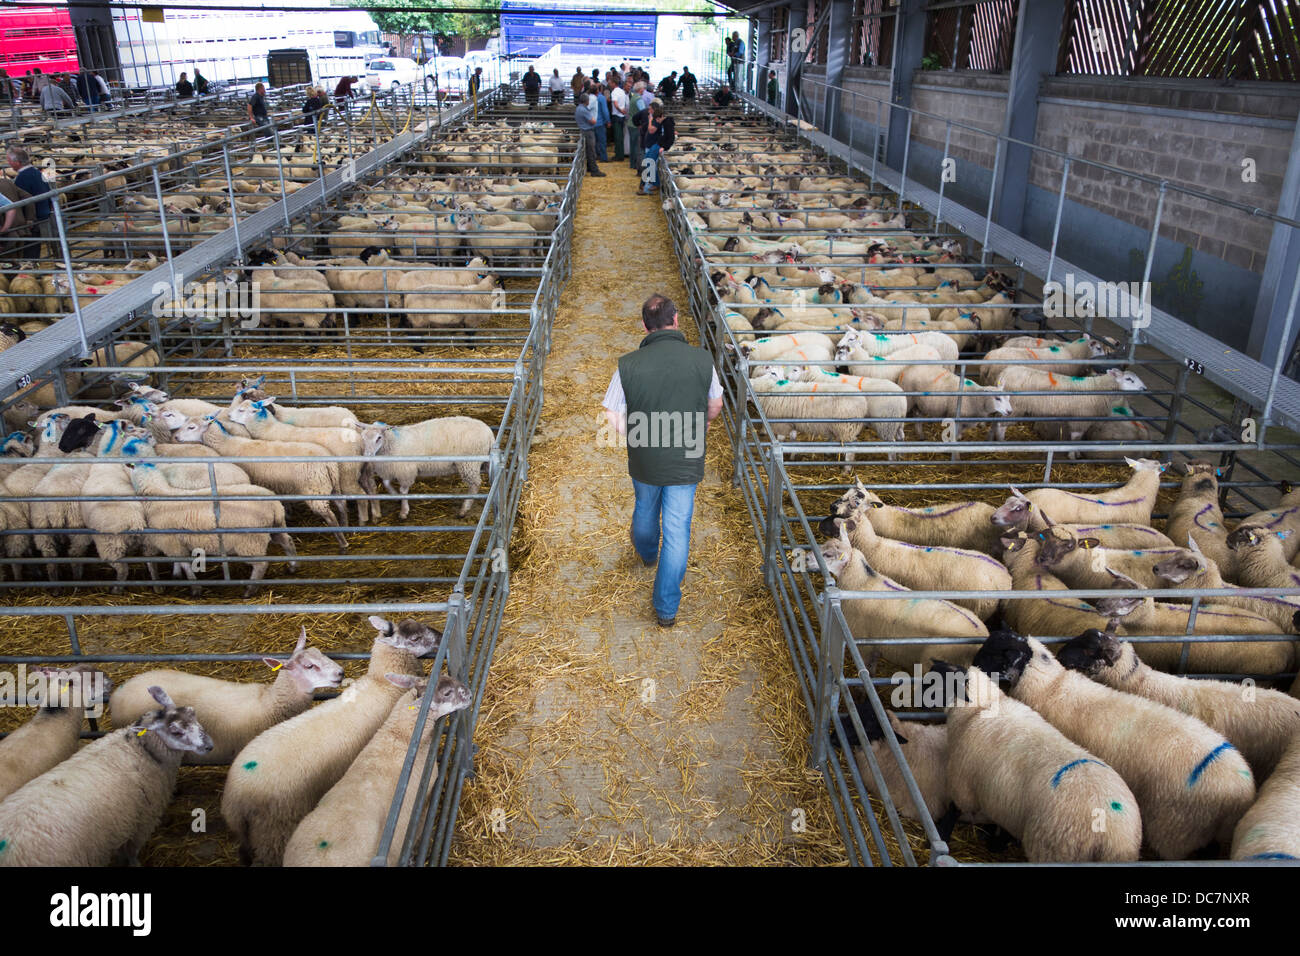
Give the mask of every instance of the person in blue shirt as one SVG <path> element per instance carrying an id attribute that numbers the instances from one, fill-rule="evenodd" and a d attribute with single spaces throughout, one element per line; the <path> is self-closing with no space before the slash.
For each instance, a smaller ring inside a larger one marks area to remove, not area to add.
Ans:
<path id="1" fill-rule="evenodd" d="M 578 102 L 574 112 L 575 122 L 583 138 L 585 151 L 587 171 L 589 175 L 598 176 L 606 176 L 597 164 L 595 129 L 597 124 L 597 109 L 594 103 L 590 103 L 590 95 L 586 93 L 580 93 L 577 98 Z"/>
<path id="2" fill-rule="evenodd" d="M 732 35 L 728 47 L 730 57 L 731 87 L 739 89 L 745 55 L 745 44 L 736 30 Z"/>
<path id="3" fill-rule="evenodd" d="M 595 128 L 596 154 L 599 162 L 608 162 L 609 158 L 607 150 L 607 132 L 612 118 L 604 84 L 597 84 L 593 94 L 597 111 L 597 124 Z"/>

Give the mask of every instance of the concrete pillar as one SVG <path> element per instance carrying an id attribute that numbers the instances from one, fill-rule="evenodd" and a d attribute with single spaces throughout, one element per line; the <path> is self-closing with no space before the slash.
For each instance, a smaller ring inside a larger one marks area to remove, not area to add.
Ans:
<path id="1" fill-rule="evenodd" d="M 788 25 L 786 39 L 786 80 L 784 96 L 784 107 L 787 114 L 797 116 L 799 112 L 798 102 L 801 94 L 799 81 L 804 52 L 795 53 L 793 40 L 795 29 L 806 29 L 807 7 L 806 0 L 794 0 L 788 7 Z"/>
<path id="2" fill-rule="evenodd" d="M 1247 354 L 1272 367 L 1279 357 L 1285 364 L 1294 348 L 1297 332 L 1300 328 L 1300 315 L 1292 326 L 1289 342 L 1282 339 L 1287 310 L 1294 285 L 1300 278 L 1300 231 L 1278 223 L 1273 230 L 1251 326 L 1247 349 Z M 1300 219 L 1300 118 L 1299 116 L 1277 208 L 1277 214 L 1292 219 Z"/>
<path id="3" fill-rule="evenodd" d="M 1038 92 L 1042 76 L 1054 74 L 1065 17 L 1065 0 L 1037 0 L 1019 5 L 1008 90 L 1007 106 L 1002 131 L 1003 135 L 1031 143 L 1035 141 Z M 1004 155 L 995 186 L 997 193 L 993 217 L 996 222 L 1017 233 L 1023 225 L 1024 210 L 1032 152 L 1027 146 L 1009 145 L 1003 147 Z"/>
<path id="4" fill-rule="evenodd" d="M 766 101 L 766 77 L 770 68 L 769 63 L 772 11 L 770 10 L 756 16 L 756 36 L 753 52 L 753 57 L 756 67 L 753 94 L 761 100 Z"/>
<path id="5" fill-rule="evenodd" d="M 899 6 L 895 27 L 895 45 L 892 64 L 890 104 L 906 108 L 911 105 L 913 73 L 920 68 L 923 55 L 927 20 L 924 0 L 902 0 Z M 902 170 L 909 116 L 904 110 L 891 110 L 889 114 L 885 165 Z"/>

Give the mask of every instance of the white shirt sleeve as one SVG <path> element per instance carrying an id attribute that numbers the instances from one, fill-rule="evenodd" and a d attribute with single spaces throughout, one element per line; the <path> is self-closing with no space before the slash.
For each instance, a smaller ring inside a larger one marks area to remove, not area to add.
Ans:
<path id="1" fill-rule="evenodd" d="M 602 404 L 604 408 L 617 413 L 622 413 L 627 411 L 626 399 L 618 369 L 616 367 Z"/>
<path id="2" fill-rule="evenodd" d="M 707 397 L 711 400 L 723 397 L 723 391 L 719 379 L 716 368 L 712 372 L 712 378 Z"/>

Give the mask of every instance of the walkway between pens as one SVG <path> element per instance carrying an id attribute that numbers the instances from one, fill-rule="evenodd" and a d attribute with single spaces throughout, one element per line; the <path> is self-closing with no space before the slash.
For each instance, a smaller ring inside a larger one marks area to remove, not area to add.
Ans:
<path id="1" fill-rule="evenodd" d="M 511 549 L 511 594 L 476 733 L 477 777 L 465 785 L 451 864 L 802 864 L 842 862 L 844 853 L 820 775 L 806 770 L 808 724 L 761 572 L 760 557 L 740 495 L 730 487 L 731 451 L 721 424 L 709 431 L 706 478 L 697 491 L 691 557 L 676 627 L 659 629 L 650 602 L 654 569 L 641 566 L 627 539 L 633 496 L 623 448 L 608 447 L 599 406 L 618 357 L 641 341 L 640 304 L 653 292 L 664 292 L 683 308 L 686 301 L 659 198 L 635 196 L 636 178 L 628 165 L 609 162 L 606 178 L 586 177 L 576 211 L 572 276 L 564 292 L 545 374 L 545 401 Z M 687 338 L 698 341 L 692 318 L 681 315 Z"/>

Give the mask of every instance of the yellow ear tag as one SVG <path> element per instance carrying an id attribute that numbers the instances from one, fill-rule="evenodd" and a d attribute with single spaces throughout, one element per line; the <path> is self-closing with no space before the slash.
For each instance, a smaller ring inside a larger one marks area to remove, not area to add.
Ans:
<path id="1" fill-rule="evenodd" d="M 274 672 L 277 671 L 283 667 L 285 663 L 280 662 L 270 669 Z"/>
<path id="2" fill-rule="evenodd" d="M 137 736 L 140 737 L 144 736 L 148 731 L 148 729 L 146 728 L 137 732 Z"/>

